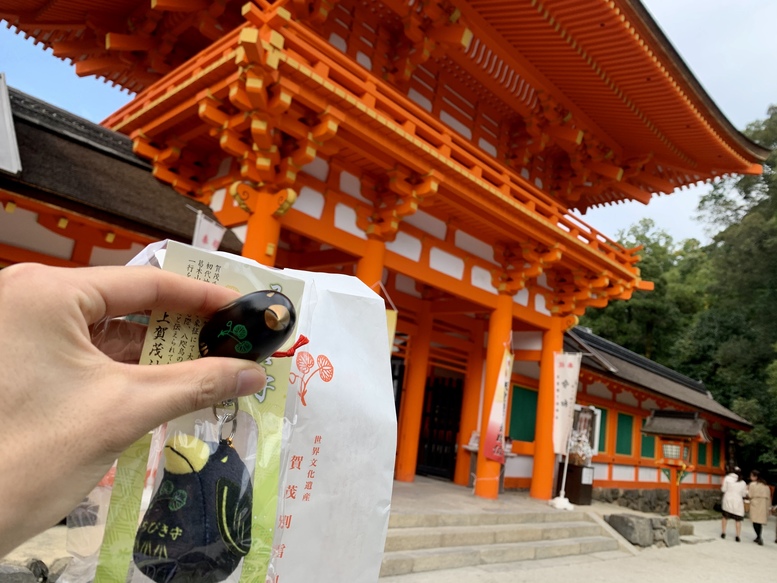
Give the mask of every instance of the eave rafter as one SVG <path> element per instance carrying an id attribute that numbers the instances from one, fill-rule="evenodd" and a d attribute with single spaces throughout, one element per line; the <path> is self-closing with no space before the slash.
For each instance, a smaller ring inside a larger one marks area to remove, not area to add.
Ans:
<path id="1" fill-rule="evenodd" d="M 427 62 L 453 63 L 515 112 L 524 123 L 506 157 L 519 171 L 528 170 L 532 181 L 552 182 L 549 192 L 569 206 L 582 211 L 603 203 L 631 199 L 647 203 L 654 192 L 665 192 L 724 174 L 731 170 L 702 167 L 689 144 L 699 144 L 666 121 L 667 129 L 657 121 L 661 116 L 641 101 L 639 90 L 628 84 L 633 75 L 601 49 L 605 42 L 590 29 L 603 18 L 641 72 L 651 70 L 693 121 L 692 131 L 741 167 L 740 171 L 755 172 L 757 168 L 718 126 L 714 127 L 684 81 L 679 82 L 671 56 L 661 52 L 649 32 L 652 22 L 627 3 L 611 2 L 595 7 L 596 17 L 580 17 L 580 8 L 568 2 L 533 2 L 509 12 L 489 0 L 477 0 L 458 7 L 447 0 L 418 3 L 407 0 L 365 0 L 363 9 L 379 7 L 395 14 L 402 30 L 389 32 L 390 39 L 372 39 L 388 47 L 386 77 L 400 88 L 406 85 L 418 66 Z M 136 92 L 142 90 L 242 23 L 241 0 L 151 0 L 149 5 L 117 0 L 115 7 L 98 4 L 80 15 L 64 0 L 52 0 L 39 8 L 6 15 L 12 25 L 51 47 L 56 55 L 73 61 L 79 75 L 96 75 Z M 619 115 L 629 115 L 628 123 L 653 136 L 643 143 L 648 151 L 624 152 L 622 143 L 586 113 L 553 82 L 552 68 L 532 62 L 532 54 L 510 44 L 513 40 L 496 32 L 523 24 L 523 38 L 558 55 L 567 50 L 565 62 L 579 61 L 573 75 L 591 91 L 614 96 L 624 108 Z M 355 10 L 353 0 L 290 0 L 284 3 L 300 19 L 315 28 L 325 22 L 339 5 Z M 629 158 L 652 154 L 660 164 L 643 167 L 639 176 L 618 177 L 629 169 Z M 602 150 L 612 153 L 609 160 L 598 160 L 595 154 Z M 269 4 L 258 3 L 253 10 L 272 10 Z M 508 126 L 515 120 L 502 119 Z"/>
<path id="2" fill-rule="evenodd" d="M 609 271 L 596 272 L 586 269 L 575 268 L 571 269 L 556 269 L 546 273 L 546 283 L 551 293 L 546 305 L 552 314 L 582 316 L 588 307 L 603 308 L 612 300 L 625 300 L 630 299 L 635 290 L 641 290 L 648 291 L 653 289 L 653 283 L 634 280 L 630 281 L 615 277 Z"/>
<path id="3" fill-rule="evenodd" d="M 423 175 L 398 167 L 387 172 L 374 182 L 373 192 L 364 194 L 373 201 L 372 209 L 361 205 L 357 210 L 357 225 L 370 237 L 389 242 L 395 240 L 402 219 L 416 212 L 421 204 L 431 199 L 438 191 L 440 180 L 432 169 Z"/>
<path id="4" fill-rule="evenodd" d="M 244 14 L 250 23 L 221 40 L 218 52 L 198 61 L 196 70 L 180 69 L 175 75 L 183 81 L 173 93 L 161 86 L 146 94 L 144 101 L 131 104 L 111 118 L 110 124 L 132 134 L 137 152 L 153 161 L 155 175 L 184 193 L 207 199 L 213 191 L 224 187 L 232 197 L 235 216 L 220 217 L 227 225 L 245 221 L 252 211 L 249 188 L 267 195 L 289 190 L 300 167 L 318 155 L 327 159 L 336 155 L 364 158 L 374 170 L 366 171 L 376 186 L 371 194 L 373 205 L 358 210 L 359 224 L 369 236 L 392 240 L 400 220 L 422 205 L 436 208 L 439 190 L 446 195 L 439 201 L 471 222 L 491 240 L 496 232 L 508 237 L 523 235 L 536 243 L 538 249 L 562 242 L 566 268 L 611 272 L 614 279 L 632 285 L 637 277 L 632 252 L 565 218 L 565 210 L 533 188 L 529 193 L 505 169 L 498 173 L 473 148 L 458 145 L 440 124 L 409 115 L 402 96 L 364 71 L 345 68 L 346 57 L 285 16 L 283 8 L 269 13 L 249 6 Z M 233 169 L 222 177 L 215 169 L 224 158 L 232 159 Z M 208 161 L 195 169 L 185 163 L 188 158 Z M 182 92 L 185 86 L 198 87 L 197 91 Z M 235 167 L 240 178 L 234 183 Z"/>
<path id="5" fill-rule="evenodd" d="M 54 0 L 38 11 L 24 11 L 0 15 L 19 31 L 33 35 L 36 41 L 52 49 L 53 55 L 72 62 L 79 76 L 97 76 L 133 92 L 139 92 L 154 83 L 242 22 L 240 14 L 242 0 L 152 0 L 148 3 L 138 3 L 119 0 L 111 5 L 97 4 L 86 9 L 66 6 Z M 57 15 L 63 16 L 59 21 Z"/>

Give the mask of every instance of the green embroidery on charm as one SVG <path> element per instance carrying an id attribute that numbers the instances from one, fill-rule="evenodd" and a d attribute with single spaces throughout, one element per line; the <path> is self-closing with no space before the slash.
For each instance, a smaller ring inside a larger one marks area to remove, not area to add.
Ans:
<path id="1" fill-rule="evenodd" d="M 218 337 L 228 336 L 237 341 L 235 348 L 236 352 L 243 354 L 250 352 L 252 348 L 252 343 L 245 339 L 248 334 L 248 330 L 244 325 L 240 324 L 232 326 L 232 321 L 228 321 L 226 325 L 228 328 L 219 333 Z"/>
<path id="2" fill-rule="evenodd" d="M 177 490 L 172 496 L 170 501 L 168 507 L 171 511 L 175 511 L 179 510 L 185 506 L 188 498 L 186 491 L 182 490 Z"/>

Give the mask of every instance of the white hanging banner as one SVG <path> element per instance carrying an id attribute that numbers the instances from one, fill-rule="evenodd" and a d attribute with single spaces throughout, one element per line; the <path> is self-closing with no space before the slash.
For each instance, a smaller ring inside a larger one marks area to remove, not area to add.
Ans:
<path id="1" fill-rule="evenodd" d="M 485 458 L 504 464 L 505 460 L 504 446 L 505 442 L 504 435 L 507 402 L 508 398 L 514 357 L 509 348 L 505 348 L 499 375 L 497 381 L 484 441 L 484 450 L 483 454 Z"/>
<path id="2" fill-rule="evenodd" d="M 573 424 L 576 399 L 579 381 L 579 375 L 582 353 L 554 353 L 555 399 L 553 433 L 554 454 L 566 454 L 568 440 Z"/>
<path id="3" fill-rule="evenodd" d="M 193 247 L 210 251 L 216 251 L 219 247 L 226 229 L 224 226 L 210 218 L 201 211 L 198 210 L 192 243 Z"/>
<path id="4" fill-rule="evenodd" d="M 22 169 L 21 160 L 16 137 L 11 105 L 6 79 L 4 74 L 0 72 L 0 170 L 13 174 L 18 174 Z"/>

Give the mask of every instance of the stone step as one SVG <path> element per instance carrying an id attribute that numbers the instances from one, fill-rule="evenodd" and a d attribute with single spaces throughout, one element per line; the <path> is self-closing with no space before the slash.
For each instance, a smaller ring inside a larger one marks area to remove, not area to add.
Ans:
<path id="1" fill-rule="evenodd" d="M 402 528 L 487 525 L 504 524 L 556 522 L 583 521 L 590 521 L 590 518 L 586 512 L 573 511 L 549 510 L 547 511 L 510 513 L 494 512 L 468 513 L 407 514 L 391 513 L 389 521 L 389 528 Z"/>
<path id="2" fill-rule="evenodd" d="M 408 573 L 460 568 L 480 565 L 544 559 L 564 556 L 588 554 L 618 550 L 618 543 L 615 539 L 604 536 L 589 536 L 585 537 L 485 545 L 419 549 L 415 550 L 388 552 L 384 554 L 380 577 L 403 575 Z"/>
<path id="3" fill-rule="evenodd" d="M 389 529 L 385 545 L 385 552 L 391 552 L 432 548 L 455 547 L 550 540 L 589 537 L 602 534 L 602 528 L 594 522 L 578 521 L 559 522 L 492 524 L 469 526 L 456 526 L 401 528 Z"/>

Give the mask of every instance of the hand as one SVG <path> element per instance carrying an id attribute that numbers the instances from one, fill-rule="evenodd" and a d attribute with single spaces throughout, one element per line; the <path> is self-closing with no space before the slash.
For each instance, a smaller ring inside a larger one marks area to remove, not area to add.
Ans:
<path id="1" fill-rule="evenodd" d="M 113 361 L 91 343 L 89 326 L 106 317 L 141 312 L 155 308 L 207 315 L 238 297 L 232 290 L 147 267 L 55 268 L 32 264 L 21 264 L 0 270 L 0 479 L 0 558 L 30 536 L 55 524 L 74 508 L 104 475 L 123 450 L 152 429 L 168 420 L 236 396 L 245 396 L 261 390 L 266 381 L 263 369 L 254 362 L 225 358 L 208 358 L 163 366 L 143 366 Z"/>

